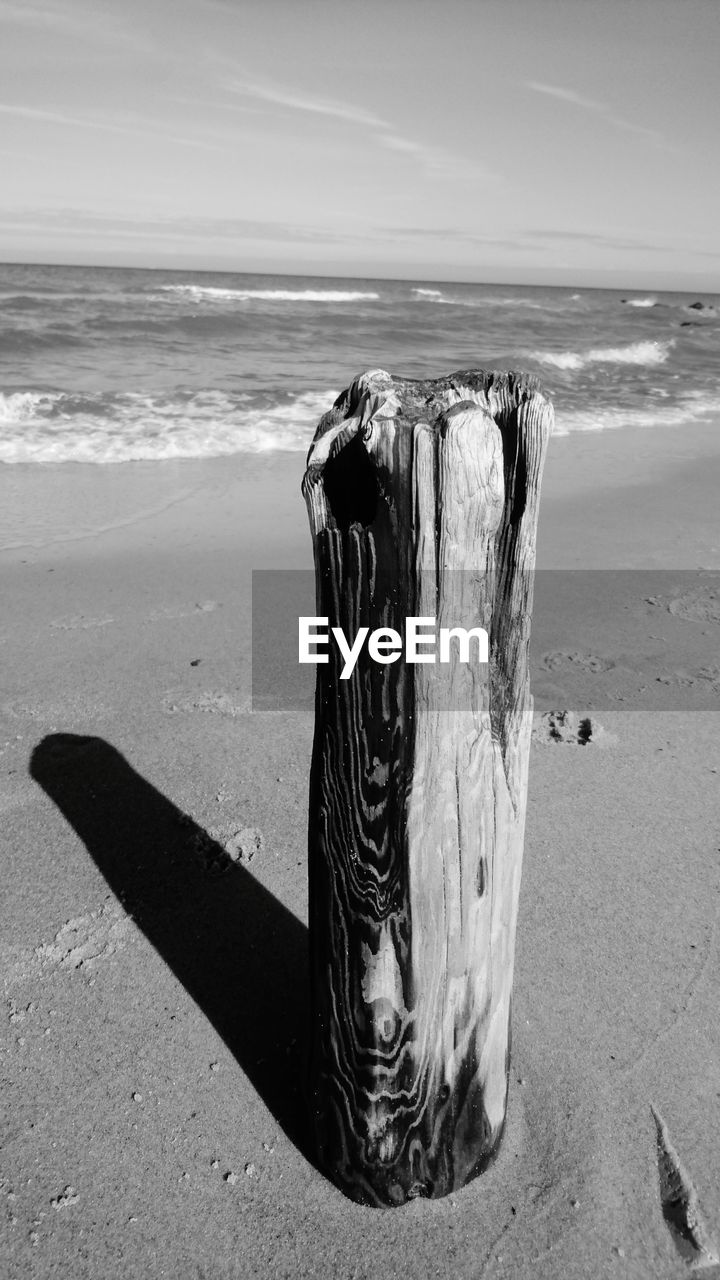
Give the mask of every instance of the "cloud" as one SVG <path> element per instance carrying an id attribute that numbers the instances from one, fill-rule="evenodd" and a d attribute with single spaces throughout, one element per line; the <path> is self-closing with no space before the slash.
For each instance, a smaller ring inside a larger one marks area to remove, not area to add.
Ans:
<path id="1" fill-rule="evenodd" d="M 57 17 L 54 11 L 34 6 L 29 3 L 22 4 L 3 1 L 0 5 L 0 22 L 7 22 L 33 26 L 56 25 Z"/>
<path id="2" fill-rule="evenodd" d="M 543 242 L 580 243 L 613 250 L 638 252 L 645 251 L 668 252 L 668 247 L 632 238 L 626 235 L 588 231 L 556 229 L 541 229 L 524 232 L 530 240 Z"/>
<path id="3" fill-rule="evenodd" d="M 665 140 L 662 134 L 658 131 L 617 116 L 608 105 L 580 94 L 572 90 L 561 87 L 533 81 L 527 81 L 524 87 L 536 93 L 546 95 L 597 115 L 616 128 L 638 135 L 661 146 L 665 146 Z"/>
<path id="4" fill-rule="evenodd" d="M 515 254 L 537 254 L 540 245 L 583 243 L 596 248 L 618 251 L 676 253 L 679 246 L 658 245 L 590 231 L 586 232 L 557 229 L 521 230 L 510 236 L 486 234 L 455 226 L 433 227 L 362 225 L 351 227 L 227 217 L 128 214 L 68 207 L 45 209 L 14 207 L 0 210 L 0 228 L 3 232 L 59 237 L 70 242 L 84 239 L 109 244 L 116 240 L 128 244 L 142 242 L 208 249 L 213 244 L 239 249 L 261 244 L 312 249 L 333 247 L 353 251 L 371 246 L 381 252 L 389 244 L 398 253 L 406 246 L 455 246 L 461 250 L 506 251 Z M 720 259 L 720 252 L 689 246 L 684 252 L 698 259 Z"/>
<path id="5" fill-rule="evenodd" d="M 30 0 L 24 0 L 24 3 L 15 3 L 10 0 L 0 0 L 0 22 L 23 26 L 38 27 L 68 28 L 74 30 L 80 25 L 80 19 L 70 11 L 57 6 L 51 7 L 35 4 Z"/>
<path id="6" fill-rule="evenodd" d="M 421 242 L 446 245 L 455 243 L 467 247 L 525 249 L 531 247 L 520 240 L 484 235 L 454 227 L 428 228 L 358 224 L 352 227 L 239 218 L 230 217 L 121 214 L 107 211 L 68 207 L 41 209 L 15 207 L 0 211 L 0 228 L 4 231 L 23 231 L 57 235 L 73 239 L 84 236 L 129 241 L 145 239 L 173 242 L 195 242 L 206 246 L 213 241 L 228 244 L 258 243 L 311 246 L 402 246 Z"/>
<path id="7" fill-rule="evenodd" d="M 30 29 L 33 33 L 42 30 L 68 36 L 75 40 L 94 41 L 143 53 L 149 48 L 148 39 L 139 29 L 137 24 L 125 22 L 118 13 L 103 9 L 97 0 L 92 4 L 72 3 L 55 3 L 51 0 L 38 3 L 33 0 L 0 0 L 0 24 Z"/>
<path id="8" fill-rule="evenodd" d="M 592 111 L 604 112 L 607 108 L 603 104 L 579 94 L 574 91 L 537 82 L 532 81 L 526 83 L 525 87 L 535 92 L 541 93 Z"/>
<path id="9" fill-rule="evenodd" d="M 484 248 L 501 248 L 524 252 L 533 247 L 521 237 L 496 236 L 491 234 L 480 233 L 457 227 L 434 227 L 430 228 L 414 227 L 386 227 L 376 229 L 380 239 L 405 242 L 423 241 L 428 242 L 439 241 L 444 243 Z"/>
<path id="10" fill-rule="evenodd" d="M 378 234 L 384 239 L 432 242 L 437 240 L 473 247 L 511 250 L 520 253 L 531 253 L 554 246 L 569 248 L 575 244 L 618 253 L 655 253 L 668 254 L 677 253 L 682 246 L 645 240 L 618 232 L 612 233 L 590 230 L 574 230 L 558 228 L 522 228 L 509 235 L 503 236 L 473 231 L 465 228 L 448 226 L 427 228 L 419 227 L 377 228 Z M 696 257 L 720 258 L 720 252 L 688 245 L 682 251 Z"/>
<path id="11" fill-rule="evenodd" d="M 0 210 L 0 227 L 5 231 L 27 231 L 71 237 L 94 236 L 127 240 L 159 238 L 163 241 L 181 242 L 196 241 L 205 244 L 212 239 L 236 244 L 243 241 L 293 244 L 348 244 L 360 242 L 366 237 L 363 230 L 350 231 L 318 226 L 235 218 L 158 215 L 124 215 L 106 211 L 67 207 L 51 209 L 15 208 Z"/>
<path id="12" fill-rule="evenodd" d="M 313 97 L 281 88 L 247 81 L 229 81 L 226 87 L 232 91 L 243 95 L 286 108 L 330 117 L 375 129 L 386 129 L 391 127 L 386 122 L 364 108 L 349 104 Z"/>
<path id="13" fill-rule="evenodd" d="M 221 151 L 225 149 L 208 142 L 150 129 L 140 119 L 133 125 L 69 114 L 59 111 L 36 108 L 20 104 L 0 103 L 0 114 L 10 115 L 18 118 L 38 121 L 60 126 L 66 126 L 116 134 L 158 139 L 164 142 L 173 142 L 183 146 L 196 147 L 204 150 Z"/>
<path id="14" fill-rule="evenodd" d="M 384 134 L 380 139 L 382 145 L 389 149 L 410 154 L 417 154 L 421 152 L 422 148 L 421 144 L 393 134 Z"/>
<path id="15" fill-rule="evenodd" d="M 367 131 L 376 145 L 406 156 L 417 163 L 429 177 L 458 181 L 497 181 L 496 176 L 475 162 L 398 134 L 391 123 L 360 105 L 316 97 L 278 86 L 246 79 L 231 78 L 225 81 L 225 90 L 248 99 L 267 103 L 287 110 L 304 112 L 331 118 Z"/>
<path id="16" fill-rule="evenodd" d="M 377 142 L 384 148 L 408 157 L 419 165 L 428 177 L 442 181 L 465 182 L 478 180 L 498 184 L 499 178 L 484 167 L 471 160 L 435 147 L 429 146 L 393 133 L 382 132 L 377 135 Z"/>
<path id="17" fill-rule="evenodd" d="M 262 115 L 262 108 L 245 103 L 220 101 L 213 98 L 187 94 L 163 93 L 163 102 L 177 104 L 195 108 L 202 107 L 245 115 Z"/>
<path id="18" fill-rule="evenodd" d="M 669 247 L 632 238 L 625 235 L 592 231 L 556 229 L 518 229 L 514 235 L 498 236 L 457 227 L 431 228 L 404 227 L 400 228 L 383 228 L 383 234 L 389 238 L 430 241 L 439 239 L 469 246 L 510 249 L 517 252 L 533 252 L 543 245 L 557 244 L 562 245 L 579 244 L 615 251 L 642 252 L 670 252 Z"/>

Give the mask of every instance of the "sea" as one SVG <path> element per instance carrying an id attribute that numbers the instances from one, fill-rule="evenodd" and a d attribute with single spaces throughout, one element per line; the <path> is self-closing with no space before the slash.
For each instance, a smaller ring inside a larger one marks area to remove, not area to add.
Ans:
<path id="1" fill-rule="evenodd" d="M 359 372 L 378 367 L 409 378 L 429 378 L 464 369 L 521 369 L 538 374 L 554 402 L 557 434 L 645 427 L 678 429 L 720 412 L 720 295 L 273 275 L 17 264 L 0 266 L 0 462 L 8 466 L 80 463 L 100 465 L 307 450 L 319 418 Z"/>

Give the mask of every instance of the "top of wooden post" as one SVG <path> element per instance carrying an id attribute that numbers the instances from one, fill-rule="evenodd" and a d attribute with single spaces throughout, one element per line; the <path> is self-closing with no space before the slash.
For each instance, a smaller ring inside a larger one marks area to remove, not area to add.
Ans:
<path id="1" fill-rule="evenodd" d="M 547 439 L 553 424 L 552 405 L 535 375 L 508 371 L 463 370 L 433 380 L 416 380 L 394 376 L 379 368 L 359 375 L 321 419 L 308 454 L 303 486 L 314 537 L 323 529 L 346 527 L 352 523 L 371 524 L 369 509 L 363 509 L 361 472 L 368 459 L 389 461 L 388 450 L 392 446 L 395 473 L 411 466 L 411 435 L 419 422 L 438 435 L 444 435 L 451 412 L 460 407 L 479 406 L 501 431 L 506 477 L 518 448 L 518 412 L 524 405 L 525 433 Z M 328 480 L 332 485 L 332 464 L 347 450 L 344 466 L 356 471 L 357 507 L 339 521 L 327 494 Z"/>

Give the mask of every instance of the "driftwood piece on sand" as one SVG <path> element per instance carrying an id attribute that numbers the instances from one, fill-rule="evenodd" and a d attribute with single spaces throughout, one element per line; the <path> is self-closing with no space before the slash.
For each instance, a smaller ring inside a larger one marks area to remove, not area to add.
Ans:
<path id="1" fill-rule="evenodd" d="M 464 372 L 432 381 L 408 381 L 377 370 L 360 376 L 319 423 L 303 482 L 314 546 L 318 613 L 353 641 L 360 626 L 405 632 L 407 616 L 434 617 L 439 628 L 483 626 L 489 636 L 489 663 L 463 662 L 456 644 L 447 663 L 376 662 L 364 650 L 349 679 L 340 679 L 343 661 L 331 640 L 324 650 L 329 661 L 317 667 L 316 714 L 309 809 L 309 859 L 312 1037 L 309 1082 L 314 1129 L 322 1168 L 349 1196 L 364 1203 L 394 1206 L 416 1196 L 440 1197 L 463 1185 L 487 1165 L 501 1141 L 507 1101 L 514 946 L 522 858 L 532 706 L 529 690 L 528 655 L 539 487 L 553 410 L 535 380 L 524 375 Z"/>

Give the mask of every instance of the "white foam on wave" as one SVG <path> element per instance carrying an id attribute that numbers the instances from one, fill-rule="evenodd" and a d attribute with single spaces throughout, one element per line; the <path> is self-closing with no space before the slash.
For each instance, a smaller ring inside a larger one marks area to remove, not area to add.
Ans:
<path id="1" fill-rule="evenodd" d="M 196 301 L 245 301 L 250 300 L 296 302 L 320 302 L 339 303 L 364 300 L 378 300 L 380 295 L 376 292 L 337 290 L 236 289 L 193 285 L 168 285 L 160 287 L 163 293 L 178 294 L 189 297 Z"/>
<path id="2" fill-rule="evenodd" d="M 0 463 L 112 463 L 218 457 L 247 453 L 256 454 L 280 451 L 306 452 L 320 417 L 331 407 L 337 393 L 308 392 L 280 403 L 260 404 L 254 396 L 210 390 L 173 396 L 131 393 L 82 397 L 59 392 L 24 391 L 0 396 Z M 654 389 L 662 403 L 649 403 L 647 408 L 624 408 L 620 405 L 574 411 L 557 402 L 555 432 L 558 436 L 631 427 L 680 427 L 720 413 L 720 395 L 702 391 L 687 391 L 670 404 L 665 389 Z"/>
<path id="3" fill-rule="evenodd" d="M 629 364 L 647 366 L 661 365 L 667 360 L 674 343 L 670 341 L 664 342 L 647 340 L 620 347 L 595 348 L 583 353 L 574 351 L 554 352 L 530 351 L 526 353 L 527 357 L 543 365 L 565 370 L 580 370 L 592 364 L 599 363 Z"/>
<path id="4" fill-rule="evenodd" d="M 78 397 L 60 392 L 22 391 L 0 397 L 0 463 L 41 463 L 64 462 L 111 463 L 225 456 L 233 454 L 307 450 L 319 418 L 331 407 L 337 392 L 308 392 L 278 404 L 260 405 L 251 397 L 210 390 L 178 397 L 132 393 Z"/>
<path id="5" fill-rule="evenodd" d="M 554 435 L 565 436 L 579 432 L 595 432 L 635 427 L 648 428 L 673 428 L 700 422 L 712 414 L 720 414 L 720 396 L 703 392 L 689 391 L 672 405 L 652 406 L 645 408 L 626 409 L 616 406 L 581 411 L 565 410 L 556 407 Z"/>
<path id="6" fill-rule="evenodd" d="M 657 299 L 654 295 L 648 297 L 630 298 L 621 300 L 627 305 L 638 308 L 647 308 L 655 306 L 657 303 Z"/>
<path id="7" fill-rule="evenodd" d="M 417 297 L 434 299 L 438 299 L 442 297 L 442 291 L 437 289 L 432 289 L 416 287 L 411 290 Z"/>
<path id="8" fill-rule="evenodd" d="M 0 394 L 0 422 L 3 426 L 21 423 L 30 420 L 37 411 L 42 409 L 43 404 L 49 397 L 40 392 L 27 391 L 13 393 L 6 395 Z"/>
<path id="9" fill-rule="evenodd" d="M 524 297 L 501 297 L 497 296 L 475 297 L 448 297 L 442 296 L 434 300 L 444 305 L 477 309 L 482 309 L 490 306 L 519 308 L 531 310 L 548 310 L 547 305 Z"/>

